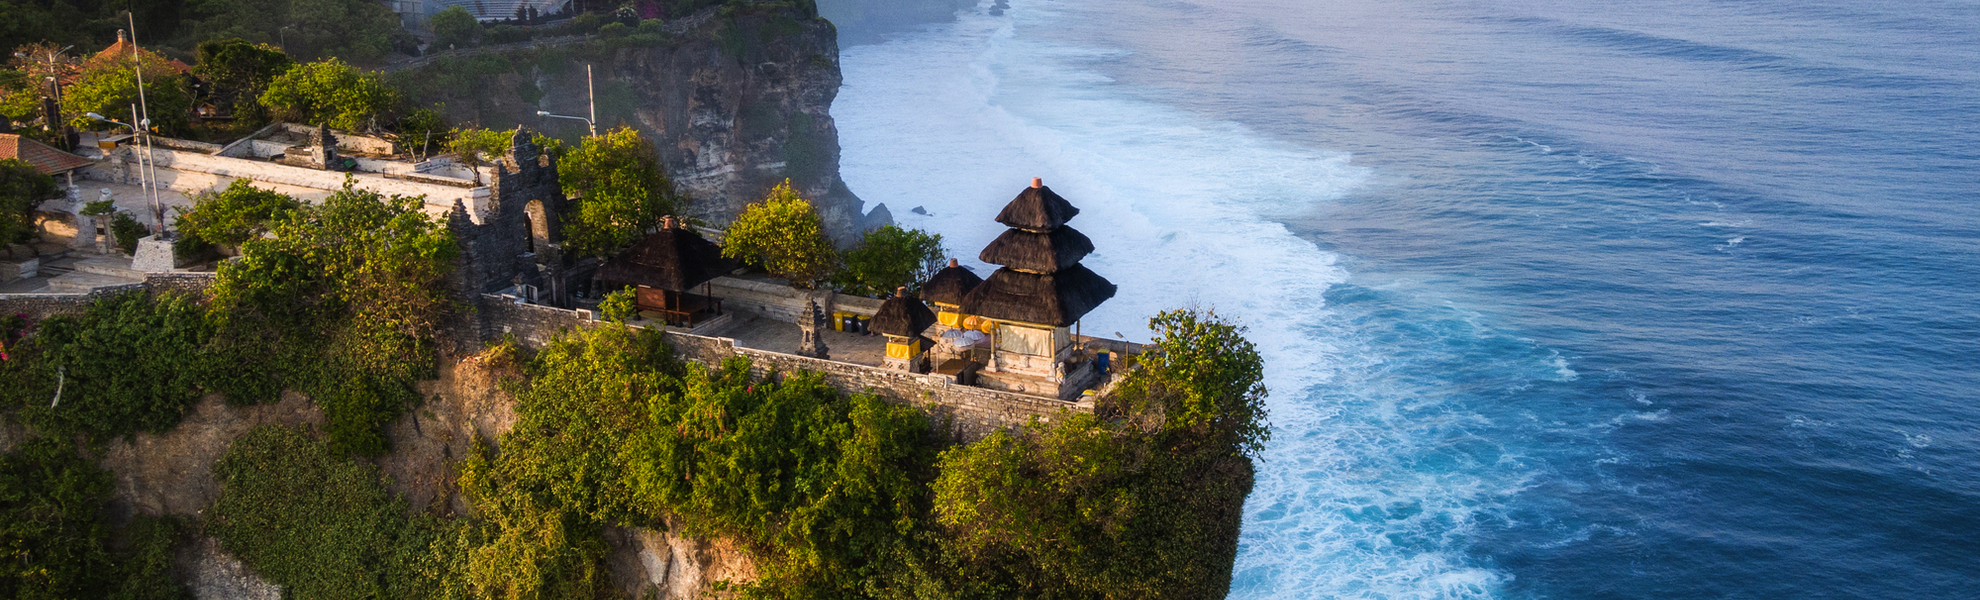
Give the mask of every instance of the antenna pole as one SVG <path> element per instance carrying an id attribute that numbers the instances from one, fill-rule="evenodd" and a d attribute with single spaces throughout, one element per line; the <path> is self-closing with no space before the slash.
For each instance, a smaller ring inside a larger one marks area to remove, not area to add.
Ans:
<path id="1" fill-rule="evenodd" d="M 595 88 L 593 82 L 592 69 L 592 65 L 587 64 L 587 91 L 589 102 L 589 113 L 590 119 L 588 123 L 592 137 L 598 137 L 596 123 Z"/>

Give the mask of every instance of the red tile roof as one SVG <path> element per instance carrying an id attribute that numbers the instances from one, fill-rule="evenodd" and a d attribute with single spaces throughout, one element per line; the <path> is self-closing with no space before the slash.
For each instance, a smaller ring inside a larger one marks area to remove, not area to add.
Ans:
<path id="1" fill-rule="evenodd" d="M 18 159 L 32 164 L 45 174 L 54 175 L 94 165 L 92 160 L 55 149 L 39 142 L 16 134 L 0 134 L 0 160 L 9 159 Z"/>

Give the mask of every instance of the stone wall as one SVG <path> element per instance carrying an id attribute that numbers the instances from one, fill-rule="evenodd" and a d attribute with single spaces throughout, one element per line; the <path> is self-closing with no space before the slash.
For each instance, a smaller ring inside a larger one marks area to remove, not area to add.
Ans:
<path id="1" fill-rule="evenodd" d="M 713 366 L 732 356 L 748 356 L 757 375 L 808 371 L 820 374 L 830 386 L 851 393 L 871 393 L 895 403 L 917 406 L 929 414 L 934 425 L 953 439 L 966 442 L 978 440 L 996 430 L 1021 425 L 1034 418 L 1050 421 L 1065 411 L 1092 413 L 1093 401 L 1068 402 L 959 384 L 950 376 L 885 370 L 865 365 L 813 358 L 737 346 L 734 339 L 687 334 L 669 330 L 662 333 L 679 357 Z M 501 296 L 483 295 L 481 312 L 483 339 L 493 341 L 508 333 L 530 348 L 541 348 L 562 331 L 600 326 L 588 310 L 567 310 L 531 304 L 518 304 Z"/>
<path id="2" fill-rule="evenodd" d="M 710 282 L 714 296 L 722 299 L 725 310 L 740 310 L 784 322 L 797 322 L 804 309 L 807 297 L 805 293 L 783 284 L 731 277 L 720 277 Z M 875 315 L 882 304 L 882 300 L 819 290 L 816 295 L 822 308 L 828 313 L 841 311 L 850 312 L 869 317 Z"/>
<path id="3" fill-rule="evenodd" d="M 87 293 L 26 293 L 0 294 L 0 315 L 24 314 L 36 321 L 58 314 L 81 313 L 91 303 L 98 299 L 132 291 L 196 293 L 203 293 L 213 283 L 214 273 L 153 273 L 148 274 L 144 282 L 96 288 Z"/>

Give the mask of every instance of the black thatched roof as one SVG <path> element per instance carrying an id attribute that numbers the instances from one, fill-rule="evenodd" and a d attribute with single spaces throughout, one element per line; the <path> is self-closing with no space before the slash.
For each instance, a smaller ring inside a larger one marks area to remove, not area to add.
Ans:
<path id="1" fill-rule="evenodd" d="M 935 314 L 921 301 L 898 293 L 883 303 L 869 324 L 869 331 L 903 337 L 917 337 L 936 322 Z"/>
<path id="2" fill-rule="evenodd" d="M 923 285 L 921 296 L 925 301 L 951 305 L 960 305 L 967 294 L 983 282 L 983 279 L 967 269 L 959 266 L 955 259 L 950 259 L 950 266 L 939 271 Z"/>
<path id="3" fill-rule="evenodd" d="M 734 270 L 737 266 L 733 261 L 721 257 L 721 248 L 690 229 L 666 227 L 648 236 L 606 262 L 597 272 L 598 279 L 610 282 L 640 285 L 677 292 L 688 291 L 693 287 Z"/>
<path id="4" fill-rule="evenodd" d="M 1018 229 L 1008 229 L 981 252 L 978 258 L 982 261 L 1024 271 L 1039 273 L 1051 273 L 1074 265 L 1094 250 L 1094 245 L 1088 237 L 1070 227 L 1059 227 L 1046 234 Z"/>
<path id="5" fill-rule="evenodd" d="M 1024 190 L 999 213 L 995 221 L 1010 227 L 1044 231 L 1058 228 L 1078 214 L 1079 210 L 1034 178 L 1033 186 Z"/>
<path id="6" fill-rule="evenodd" d="M 1024 273 L 1008 268 L 999 269 L 983 284 L 970 293 L 960 306 L 963 313 L 995 319 L 1058 326 L 1068 326 L 1116 294 L 1117 286 L 1083 266 L 1076 264 L 1057 272 L 1049 274 Z"/>

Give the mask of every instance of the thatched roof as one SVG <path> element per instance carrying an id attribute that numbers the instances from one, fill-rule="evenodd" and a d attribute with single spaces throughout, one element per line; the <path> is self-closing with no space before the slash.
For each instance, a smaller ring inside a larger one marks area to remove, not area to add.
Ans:
<path id="1" fill-rule="evenodd" d="M 1079 213 L 1078 209 L 1043 185 L 1038 179 L 1034 178 L 1032 186 L 1024 190 L 999 213 L 995 220 L 1009 227 L 1045 231 L 1060 227 Z"/>
<path id="2" fill-rule="evenodd" d="M 920 300 L 908 297 L 902 289 L 883 303 L 869 324 L 869 331 L 890 335 L 905 337 L 917 337 L 936 322 L 935 314 Z"/>
<path id="3" fill-rule="evenodd" d="M 599 268 L 596 278 L 610 282 L 633 284 L 672 291 L 689 291 L 693 287 L 734 270 L 737 264 L 721 256 L 721 247 L 705 239 L 691 229 L 670 227 L 663 227 L 612 258 Z"/>
<path id="4" fill-rule="evenodd" d="M 1037 274 L 1020 272 L 1007 267 L 998 270 L 983 284 L 970 293 L 960 306 L 963 313 L 995 319 L 1058 326 L 1069 326 L 1115 294 L 1118 287 L 1083 266 L 1076 264 L 1052 274 Z"/>
<path id="5" fill-rule="evenodd" d="M 953 305 L 960 305 L 966 295 L 982 283 L 983 279 L 967 269 L 958 265 L 956 259 L 950 259 L 950 266 L 939 271 L 922 286 L 922 298 L 929 302 Z"/>
<path id="6" fill-rule="evenodd" d="M 1088 237 L 1070 227 L 1059 227 L 1046 234 L 1019 229 L 1008 229 L 981 252 L 978 259 L 988 263 L 1002 265 L 1018 270 L 1039 273 L 1051 273 L 1074 265 L 1094 250 L 1094 245 Z"/>

